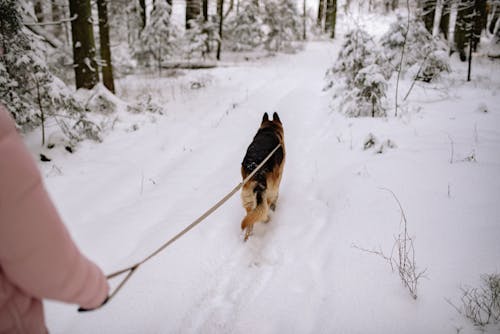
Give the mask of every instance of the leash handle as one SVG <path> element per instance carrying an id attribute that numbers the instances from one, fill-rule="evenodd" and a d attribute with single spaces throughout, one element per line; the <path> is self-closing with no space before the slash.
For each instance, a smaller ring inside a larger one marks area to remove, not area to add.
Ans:
<path id="1" fill-rule="evenodd" d="M 156 250 L 139 262 L 133 265 L 110 274 L 106 276 L 107 280 L 114 278 L 124 273 L 128 273 L 125 277 L 111 294 L 106 299 L 102 304 L 94 308 L 89 309 L 79 308 L 77 312 L 86 312 L 96 310 L 101 308 L 115 296 L 140 266 L 162 251 L 185 234 L 205 219 L 220 207 L 257 173 L 272 156 L 281 146 L 279 143 L 258 166 L 241 182 L 236 187 L 213 206 L 193 222 L 172 238 Z"/>
<path id="2" fill-rule="evenodd" d="M 106 276 L 107 281 L 108 280 L 127 272 L 128 272 L 126 276 L 124 278 L 115 289 L 108 296 L 101 305 L 97 306 L 98 307 L 88 309 L 80 307 L 77 312 L 87 312 L 96 310 L 101 308 L 109 302 L 120 290 L 133 274 L 138 267 L 139 267 L 141 263 L 138 263 L 132 266 L 121 270 Z"/>

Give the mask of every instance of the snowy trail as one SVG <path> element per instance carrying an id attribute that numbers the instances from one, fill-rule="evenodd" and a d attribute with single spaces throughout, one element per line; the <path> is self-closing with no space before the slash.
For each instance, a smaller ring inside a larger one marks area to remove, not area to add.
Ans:
<path id="1" fill-rule="evenodd" d="M 483 115 L 457 110 L 453 106 L 467 101 L 469 108 L 475 108 L 470 96 L 431 104 L 428 109 L 396 119 L 347 119 L 328 109 L 332 92 L 322 93 L 324 74 L 340 45 L 336 43 L 310 42 L 302 53 L 262 59 L 257 62 L 192 73 L 178 79 L 125 78 L 122 86 L 132 91 L 149 92 L 165 98 L 166 115 L 142 124 L 137 132 L 113 131 L 102 144 L 84 143 L 77 153 L 56 161 L 60 176 L 49 166 L 41 165 L 48 188 L 79 246 L 108 273 L 137 261 L 164 243 L 208 209 L 240 181 L 240 163 L 264 112 L 278 112 L 284 124 L 287 156 L 278 205 L 269 224 L 257 224 L 252 237 L 244 244 L 239 224 L 244 214 L 238 193 L 208 219 L 141 268 L 111 303 L 98 311 L 79 315 L 72 306 L 46 301 L 48 328 L 56 333 L 455 333 L 456 313 L 443 299 L 456 297 L 461 280 L 472 280 L 482 273 L 500 270 L 492 254 L 500 254 L 498 220 L 500 213 L 493 199 L 500 197 L 500 180 L 492 177 L 500 166 L 497 153 L 500 148 L 499 112 Z M 389 252 L 401 218 L 396 202 L 381 187 L 392 189 L 401 200 L 409 218 L 411 232 L 417 235 L 417 264 L 428 269 L 429 279 L 423 281 L 418 301 L 411 300 L 398 278 L 381 259 L 353 248 L 353 244 Z M 456 142 L 457 161 L 469 153 L 474 123 L 478 130 L 477 153 L 482 163 L 449 163 L 449 134 Z M 380 155 L 360 148 L 370 131 L 382 139 L 394 139 L 399 147 Z M 208 83 L 202 90 L 189 89 L 191 80 Z M 446 196 L 451 184 L 452 196 Z M 465 195 L 474 192 L 473 200 Z"/>

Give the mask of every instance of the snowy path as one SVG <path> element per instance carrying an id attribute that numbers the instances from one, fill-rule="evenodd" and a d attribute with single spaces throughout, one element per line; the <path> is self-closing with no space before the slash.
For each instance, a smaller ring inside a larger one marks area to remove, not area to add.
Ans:
<path id="1" fill-rule="evenodd" d="M 277 111 L 284 123 L 287 158 L 278 207 L 269 224 L 260 224 L 246 244 L 242 242 L 240 223 L 244 213 L 238 194 L 207 220 L 139 270 L 115 299 L 100 311 L 78 315 L 74 307 L 51 302 L 45 303 L 48 323 L 52 333 L 251 333 L 455 333 L 452 320 L 457 316 L 443 298 L 455 298 L 461 279 L 476 279 L 480 273 L 500 270 L 491 253 L 500 254 L 498 221 L 500 215 L 491 198 L 500 198 L 500 181 L 488 179 L 500 165 L 499 158 L 490 153 L 499 149 L 498 115 L 493 120 L 481 119 L 474 120 L 489 142 L 476 150 L 486 164 L 448 165 L 449 140 L 443 130 L 420 115 L 411 119 L 349 120 L 329 111 L 330 93 L 322 93 L 324 73 L 334 57 L 336 45 L 316 42 L 297 55 L 283 55 L 242 66 L 199 72 L 198 79 L 207 81 L 207 87 L 199 90 L 176 90 L 168 86 L 168 80 L 158 81 L 152 91 L 170 92 L 171 97 L 166 104 L 167 115 L 130 133 L 115 131 L 101 145 L 86 144 L 78 152 L 56 162 L 63 175 L 54 175 L 51 167 L 42 165 L 47 185 L 74 237 L 85 253 L 100 264 L 106 272 L 111 272 L 142 258 L 191 222 L 240 182 L 239 167 L 247 146 L 256 131 L 263 113 Z M 392 197 L 379 187 L 387 187 L 397 193 L 407 211 L 412 234 L 417 236 L 417 264 L 428 269 L 429 280 L 423 280 L 420 299 L 412 301 L 396 277 L 382 260 L 353 248 L 353 244 L 368 248 L 381 247 L 388 253 L 399 225 L 399 211 Z M 361 151 L 362 141 L 371 130 L 383 139 L 390 138 L 397 142 L 399 148 L 382 155 Z M 459 127 L 446 129 L 456 139 L 457 155 L 466 150 L 468 138 L 459 138 L 465 131 Z M 478 199 L 470 204 L 458 192 L 461 187 L 476 192 Z M 481 206 L 485 205 L 479 231 L 470 220 Z M 456 202 L 451 202 L 446 192 L 450 183 Z M 471 246 L 467 251 L 455 247 L 468 242 Z M 478 238 L 471 244 L 466 237 L 472 233 Z M 463 175 L 475 175 L 475 180 L 464 181 Z M 448 115 L 442 115 L 442 123 L 450 122 Z M 457 230 L 453 230 L 454 222 L 459 222 Z M 460 124 L 471 122 L 467 117 Z"/>

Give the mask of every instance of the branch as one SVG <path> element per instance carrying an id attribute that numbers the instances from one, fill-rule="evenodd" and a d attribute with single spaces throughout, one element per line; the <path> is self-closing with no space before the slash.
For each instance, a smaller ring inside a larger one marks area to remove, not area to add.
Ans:
<path id="1" fill-rule="evenodd" d="M 58 21 L 42 22 L 23 22 L 24 25 L 29 26 L 36 26 L 55 25 L 59 25 L 68 22 L 70 22 L 77 19 L 78 15 L 76 13 L 74 16 L 66 19 L 62 19 Z"/>

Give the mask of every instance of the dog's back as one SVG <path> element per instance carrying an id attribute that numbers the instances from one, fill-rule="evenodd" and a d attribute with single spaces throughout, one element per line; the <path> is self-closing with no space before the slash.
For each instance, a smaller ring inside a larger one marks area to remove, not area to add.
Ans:
<path id="1" fill-rule="evenodd" d="M 279 193 L 278 189 L 281 179 L 285 157 L 284 136 L 282 124 L 277 113 L 273 113 L 273 119 L 270 121 L 267 113 L 265 113 L 260 127 L 252 142 L 249 146 L 246 154 L 243 160 L 241 170 L 243 179 L 253 172 L 258 165 L 269 155 L 278 144 L 281 144 L 280 148 L 276 151 L 258 172 L 243 186 L 242 195 L 242 201 L 247 213 L 246 217 L 243 219 L 241 227 L 246 230 L 245 241 L 251 232 L 255 223 L 259 221 L 268 222 L 269 208 L 274 209 Z"/>

